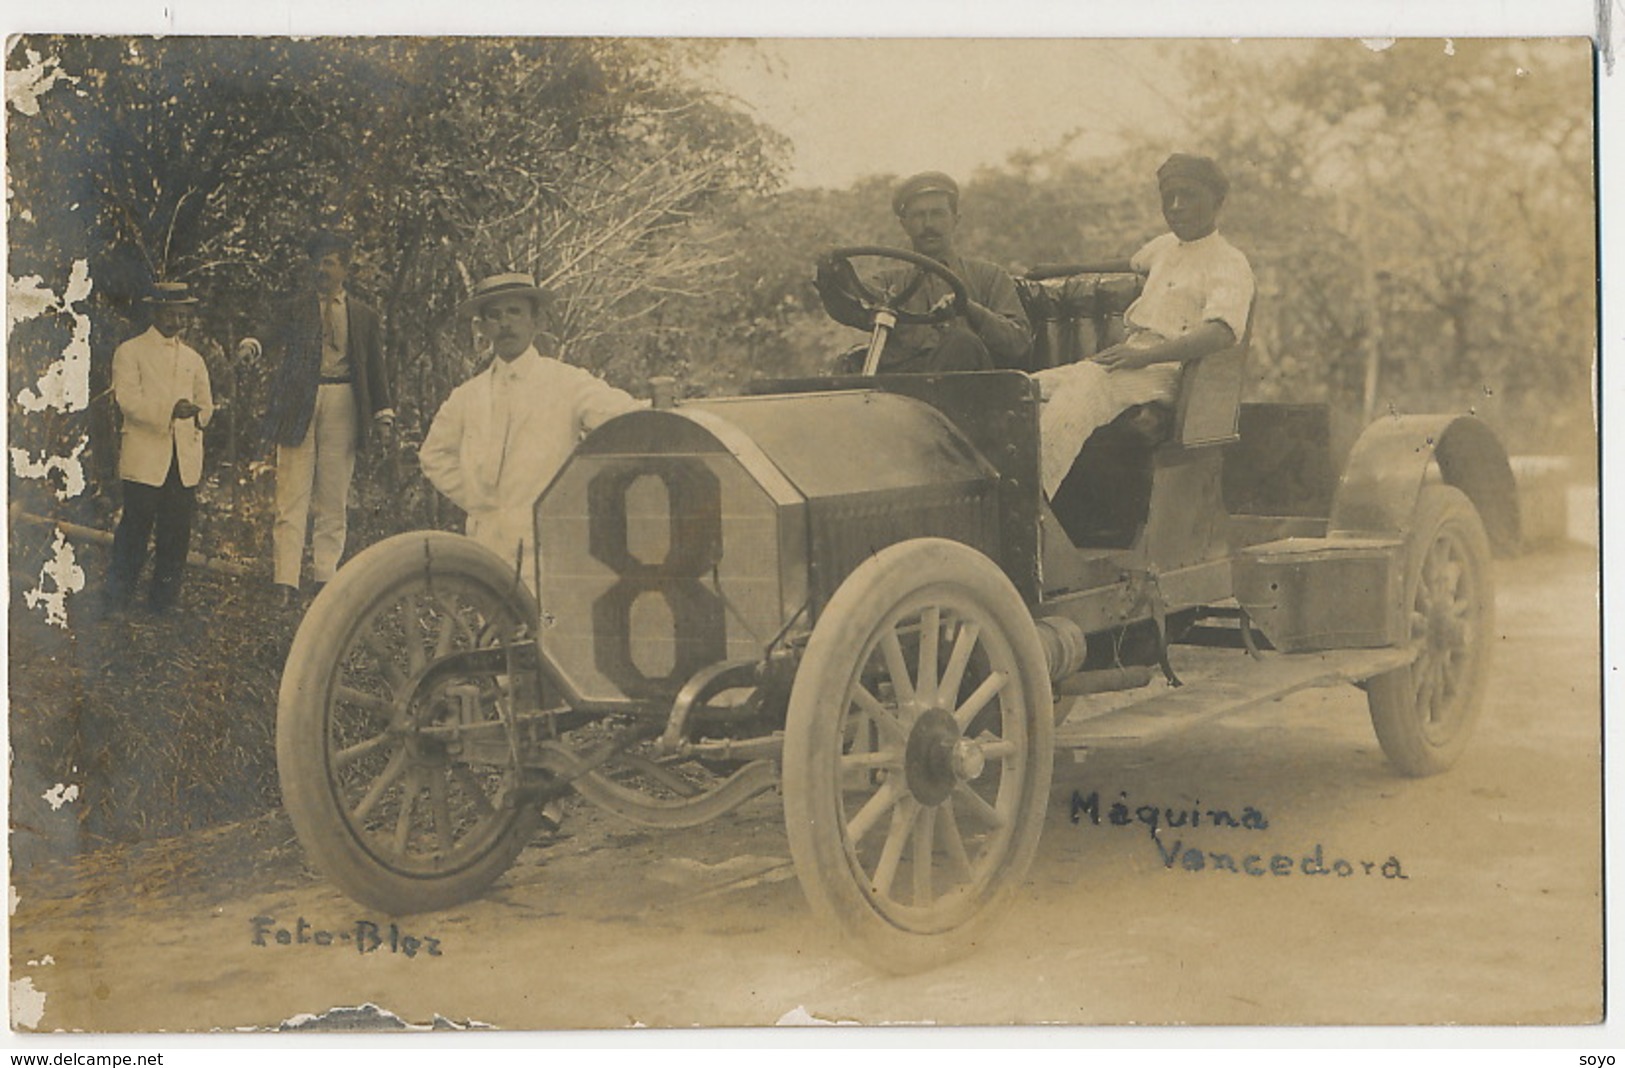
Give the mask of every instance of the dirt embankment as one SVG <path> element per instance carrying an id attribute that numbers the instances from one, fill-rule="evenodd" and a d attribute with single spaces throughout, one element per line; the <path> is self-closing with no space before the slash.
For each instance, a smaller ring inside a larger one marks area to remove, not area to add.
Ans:
<path id="1" fill-rule="evenodd" d="M 11 854 L 15 877 L 24 880 L 41 864 L 57 864 L 115 846 L 151 845 L 168 837 L 273 813 L 279 806 L 274 758 L 274 718 L 280 673 L 298 616 L 277 610 L 258 584 L 189 569 L 181 607 L 159 618 L 137 607 L 119 615 L 102 612 L 98 593 L 107 554 L 97 546 L 77 552 L 90 587 L 68 599 L 70 627 L 55 626 L 24 602 L 22 582 L 14 571 L 9 616 L 9 724 L 13 760 L 11 786 Z"/>

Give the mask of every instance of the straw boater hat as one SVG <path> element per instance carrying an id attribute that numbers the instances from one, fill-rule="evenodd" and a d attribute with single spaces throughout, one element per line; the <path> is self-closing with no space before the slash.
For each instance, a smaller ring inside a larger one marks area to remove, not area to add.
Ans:
<path id="1" fill-rule="evenodd" d="M 189 284 L 182 282 L 158 282 L 153 284 L 151 291 L 144 299 L 145 303 L 153 305 L 193 305 L 198 303 L 198 298 L 191 294 Z"/>
<path id="2" fill-rule="evenodd" d="M 553 299 L 553 293 L 536 285 L 531 275 L 523 273 L 504 273 L 490 276 L 479 281 L 473 286 L 470 296 L 459 305 L 458 314 L 462 317 L 471 317 L 477 314 L 485 303 L 500 297 L 517 296 L 528 296 L 539 310 Z"/>

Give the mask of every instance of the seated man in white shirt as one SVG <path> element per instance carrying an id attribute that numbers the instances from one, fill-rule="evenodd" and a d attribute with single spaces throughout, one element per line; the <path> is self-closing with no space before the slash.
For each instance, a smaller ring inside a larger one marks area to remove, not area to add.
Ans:
<path id="1" fill-rule="evenodd" d="M 1228 182 L 1213 159 L 1175 153 L 1157 171 L 1164 217 L 1172 231 L 1150 241 L 1127 262 L 1093 265 L 1099 271 L 1131 270 L 1147 276 L 1141 295 L 1124 313 L 1128 338 L 1080 362 L 1037 373 L 1045 399 L 1040 419 L 1042 480 L 1046 495 L 1053 497 L 1090 434 L 1130 407 L 1154 401 L 1173 401 L 1183 364 L 1230 347 L 1244 336 L 1255 283 L 1246 257 L 1217 232 L 1217 217 L 1228 191 Z"/>
<path id="2" fill-rule="evenodd" d="M 586 433 L 613 416 L 641 404 L 587 371 L 538 352 L 551 295 L 525 274 L 499 274 L 478 282 L 460 311 L 473 319 L 474 328 L 496 354 L 490 367 L 454 390 L 436 415 L 420 451 L 421 468 L 434 486 L 467 514 L 466 533 L 501 557 L 510 566 L 518 565 L 530 590 L 536 589 L 531 508 Z"/>

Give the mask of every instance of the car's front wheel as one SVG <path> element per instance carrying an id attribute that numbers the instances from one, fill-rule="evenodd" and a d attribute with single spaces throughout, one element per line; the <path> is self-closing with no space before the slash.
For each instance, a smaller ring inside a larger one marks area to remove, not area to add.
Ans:
<path id="1" fill-rule="evenodd" d="M 277 756 L 284 804 L 307 854 L 321 871 L 354 900 L 395 915 L 445 907 L 475 896 L 506 871 L 541 823 L 537 805 L 520 802 L 519 769 L 505 744 L 477 744 L 473 739 L 505 739 L 506 705 L 536 686 L 513 675 L 502 657 L 491 663 L 460 655 L 513 642 L 536 618 L 535 602 L 509 569 L 488 550 L 457 534 L 428 532 L 398 535 L 359 554 L 324 589 L 301 624 L 284 671 L 278 707 Z M 486 666 L 457 671 L 459 662 Z"/>
<path id="2" fill-rule="evenodd" d="M 1045 660 L 1029 613 L 1007 577 L 987 557 L 957 542 L 920 538 L 884 549 L 854 571 L 831 599 L 813 630 L 792 691 L 785 739 L 783 779 L 787 831 L 798 877 L 815 912 L 842 932 L 854 952 L 885 971 L 906 972 L 936 965 L 973 948 L 1025 877 L 1039 840 L 1052 770 L 1053 710 Z"/>

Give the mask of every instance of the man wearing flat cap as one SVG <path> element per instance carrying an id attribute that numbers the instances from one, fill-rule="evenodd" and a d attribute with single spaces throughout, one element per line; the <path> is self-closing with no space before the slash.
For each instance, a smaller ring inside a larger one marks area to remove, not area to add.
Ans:
<path id="1" fill-rule="evenodd" d="M 641 405 L 629 395 L 580 368 L 537 350 L 551 334 L 543 331 L 553 297 L 527 274 L 507 273 L 481 279 L 459 310 L 495 354 L 490 366 L 453 391 L 436 415 L 419 453 L 423 472 L 434 486 L 467 514 L 466 534 L 499 555 L 509 567 L 518 566 L 528 587 L 536 589 L 532 507 L 585 434 L 613 416 Z"/>
<path id="2" fill-rule="evenodd" d="M 152 327 L 118 346 L 112 360 L 112 393 L 122 419 L 119 471 L 123 492 L 123 511 L 115 533 L 107 598 L 110 609 L 121 610 L 129 606 L 152 538 L 155 552 L 149 606 L 156 613 L 168 612 L 178 601 L 195 507 L 195 490 L 202 474 L 203 432 L 214 411 L 205 361 L 179 336 L 191 319 L 196 300 L 185 283 L 157 283 L 146 300 L 152 311 Z"/>
<path id="3" fill-rule="evenodd" d="M 959 218 L 959 187 L 949 175 L 933 171 L 914 175 L 900 184 L 893 195 L 892 208 L 916 252 L 941 262 L 964 281 L 969 299 L 965 315 L 936 325 L 901 325 L 890 334 L 878 368 L 882 373 L 928 373 L 1022 367 L 1031 347 L 1031 336 L 1023 307 L 1009 274 L 993 263 L 961 256 L 954 245 Z M 925 313 L 950 293 L 945 281 L 927 274 L 915 292 L 903 302 L 900 310 Z M 910 267 L 888 274 L 887 281 L 902 284 L 914 273 Z"/>
<path id="4" fill-rule="evenodd" d="M 270 406 L 263 428 L 264 436 L 276 444 L 276 517 L 273 525 L 274 589 L 283 605 L 297 604 L 307 529 L 311 525 L 312 577 L 318 589 L 333 577 L 344 551 L 347 534 L 347 505 L 358 451 L 366 447 L 372 427 L 387 435 L 395 420 L 382 354 L 382 327 L 378 313 L 348 293 L 345 286 L 352 257 L 352 243 L 342 235 L 318 231 L 306 243 L 313 285 L 279 307 L 268 340 L 278 362 L 270 384 Z M 256 358 L 262 344 L 251 336 L 238 344 L 238 358 Z"/>
<path id="5" fill-rule="evenodd" d="M 1228 182 L 1216 162 L 1206 157 L 1175 153 L 1157 171 L 1163 215 L 1171 231 L 1151 240 L 1128 260 L 1091 265 L 1088 269 L 1108 272 L 1130 270 L 1146 276 L 1141 295 L 1125 312 L 1126 339 L 1077 363 L 1037 373 L 1046 400 L 1041 413 L 1042 478 L 1046 495 L 1054 495 L 1090 434 L 1131 406 L 1174 399 L 1183 364 L 1231 347 L 1244 337 L 1256 285 L 1247 258 L 1217 232 L 1217 218 L 1228 192 Z"/>

